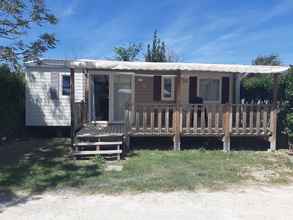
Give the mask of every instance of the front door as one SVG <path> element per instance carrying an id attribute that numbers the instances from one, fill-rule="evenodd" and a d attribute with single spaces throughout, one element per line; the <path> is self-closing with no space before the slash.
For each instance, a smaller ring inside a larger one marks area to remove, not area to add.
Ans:
<path id="1" fill-rule="evenodd" d="M 113 84 L 112 91 L 113 97 L 112 95 L 113 104 L 113 108 L 112 121 L 115 122 L 123 122 L 125 114 L 125 110 L 127 103 L 131 103 L 132 93 L 132 75 L 122 74 L 118 74 L 120 75 L 114 75 L 113 78 Z"/>
<path id="2" fill-rule="evenodd" d="M 91 103 L 92 120 L 98 122 L 111 122 L 118 123 L 123 122 L 124 118 L 124 114 L 127 103 L 130 103 L 133 96 L 133 80 L 134 78 L 132 74 L 116 73 L 111 73 L 107 74 L 97 74 L 93 75 L 92 80 L 92 99 Z"/>
<path id="3" fill-rule="evenodd" d="M 95 108 L 94 115 L 95 121 L 108 121 L 109 119 L 109 76 L 107 75 L 94 75 L 93 79 L 94 87 L 94 110 Z"/>

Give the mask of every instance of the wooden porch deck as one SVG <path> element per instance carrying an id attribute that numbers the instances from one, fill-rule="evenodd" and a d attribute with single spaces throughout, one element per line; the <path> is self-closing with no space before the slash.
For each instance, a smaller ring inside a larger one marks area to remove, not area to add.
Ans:
<path id="1" fill-rule="evenodd" d="M 185 136 L 194 137 L 223 137 L 224 151 L 230 151 L 230 138 L 234 136 L 257 136 L 270 137 L 271 147 L 274 148 L 276 131 L 277 107 L 271 104 L 187 104 L 183 105 L 169 104 L 136 104 L 133 106 L 129 106 L 125 114 L 125 131 L 127 136 L 174 136 L 174 149 L 180 149 L 180 138 Z"/>
<path id="2" fill-rule="evenodd" d="M 92 123 L 86 123 L 88 124 L 84 124 L 81 128 L 76 134 L 77 137 L 114 137 L 112 136 L 118 137 L 120 136 L 121 137 L 123 136 L 125 132 L 125 128 L 123 124 L 115 124 L 99 125 Z"/>
<path id="3" fill-rule="evenodd" d="M 80 129 L 75 133 L 75 137 L 86 140 L 89 138 L 97 138 L 98 142 L 102 142 L 104 137 L 119 137 L 119 141 L 128 146 L 130 137 L 137 136 L 145 137 L 160 136 L 169 136 L 173 138 L 174 145 L 174 149 L 180 150 L 181 137 L 221 137 L 223 141 L 223 147 L 224 151 L 230 151 L 230 138 L 237 136 L 249 137 L 254 136 L 260 136 L 269 138 L 271 145 L 271 149 L 275 149 L 276 129 L 277 111 L 277 107 L 271 104 L 188 104 L 184 105 L 168 104 L 136 104 L 133 106 L 128 106 L 125 111 L 125 120 L 123 124 L 114 124 L 100 125 L 89 122 L 83 122 L 82 111 L 75 113 L 79 122 L 76 123 Z M 79 110 L 83 108 L 75 108 Z"/>

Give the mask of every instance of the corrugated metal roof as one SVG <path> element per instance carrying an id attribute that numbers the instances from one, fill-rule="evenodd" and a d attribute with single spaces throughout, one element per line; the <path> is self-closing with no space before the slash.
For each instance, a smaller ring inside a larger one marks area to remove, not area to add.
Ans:
<path id="1" fill-rule="evenodd" d="M 277 73 L 284 73 L 288 71 L 289 67 L 287 66 L 270 66 L 250 65 L 228 64 L 211 64 L 189 63 L 168 63 L 146 62 L 128 62 L 120 61 L 98 60 L 87 60 L 83 59 L 73 60 L 57 60 L 43 59 L 40 65 L 51 66 L 49 65 L 54 65 L 58 66 L 63 65 L 69 68 L 84 68 L 100 70 L 130 71 L 195 71 L 202 72 L 239 73 L 245 74 L 252 73 L 272 74 Z M 32 67 L 32 62 L 27 65 Z"/>

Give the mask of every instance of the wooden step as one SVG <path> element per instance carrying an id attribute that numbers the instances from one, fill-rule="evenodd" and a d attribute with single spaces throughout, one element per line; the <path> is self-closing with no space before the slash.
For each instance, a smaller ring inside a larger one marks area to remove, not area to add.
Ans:
<path id="1" fill-rule="evenodd" d="M 114 141 L 112 142 L 83 142 L 75 143 L 74 146 L 105 146 L 114 145 L 112 146 L 122 145 L 122 141 Z"/>
<path id="2" fill-rule="evenodd" d="M 108 133 L 104 134 L 99 134 L 95 135 L 91 134 L 79 134 L 75 136 L 78 138 L 93 138 L 108 137 L 121 137 L 125 134 L 121 133 L 113 133 L 107 134 Z"/>
<path id="3" fill-rule="evenodd" d="M 76 156 L 81 155 L 95 155 L 100 154 L 104 155 L 109 154 L 121 154 L 122 152 L 122 150 L 100 150 L 96 151 L 80 151 L 72 153 Z"/>

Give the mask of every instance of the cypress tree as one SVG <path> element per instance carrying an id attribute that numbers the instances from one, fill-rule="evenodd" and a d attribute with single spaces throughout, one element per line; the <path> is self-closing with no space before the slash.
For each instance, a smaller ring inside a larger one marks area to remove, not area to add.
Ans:
<path id="1" fill-rule="evenodd" d="M 166 45 L 164 41 L 160 41 L 162 40 L 158 37 L 157 30 L 154 31 L 154 32 L 152 44 L 152 49 L 149 43 L 147 46 L 147 52 L 145 56 L 145 61 L 148 62 L 167 62 L 166 51 Z"/>

